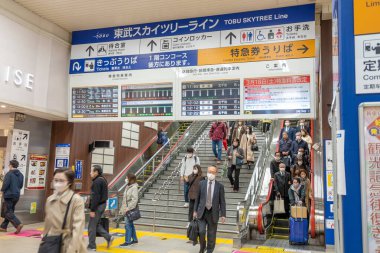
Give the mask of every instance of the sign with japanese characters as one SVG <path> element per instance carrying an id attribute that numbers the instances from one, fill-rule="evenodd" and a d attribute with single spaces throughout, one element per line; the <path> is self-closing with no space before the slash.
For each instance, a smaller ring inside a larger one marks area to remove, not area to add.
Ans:
<path id="1" fill-rule="evenodd" d="M 34 155 L 30 155 L 29 162 L 29 171 L 28 175 L 27 188 L 30 189 L 45 189 L 46 181 L 47 167 L 48 169 L 47 164 L 48 156 L 46 155 L 38 155 L 32 154 Z"/>
<path id="2" fill-rule="evenodd" d="M 378 20 L 378 16 L 380 12 L 380 3 L 376 1 L 354 0 L 354 17 L 355 39 L 355 57 L 356 79 L 356 94 L 380 93 L 380 26 Z"/>
<path id="3" fill-rule="evenodd" d="M 12 141 L 11 150 L 11 160 L 17 160 L 19 163 L 19 168 L 18 166 L 19 171 L 23 174 L 24 178 L 24 181 L 25 182 L 27 165 L 29 141 L 30 139 L 30 132 L 25 130 L 13 129 Z M 25 183 L 24 183 L 22 188 L 21 191 L 21 196 L 22 194 L 23 196 L 25 187 Z"/>
<path id="4" fill-rule="evenodd" d="M 360 115 L 359 119 L 360 125 L 360 139 L 361 185 L 362 200 L 363 244 L 364 252 L 380 252 L 380 162 L 379 158 L 380 154 L 380 107 L 379 103 L 360 104 Z"/>
<path id="5" fill-rule="evenodd" d="M 69 167 L 70 149 L 71 144 L 56 144 L 55 159 L 55 169 L 60 168 L 67 168 Z"/>
<path id="6" fill-rule="evenodd" d="M 334 245 L 334 212 L 333 208 L 334 204 L 334 196 L 333 173 L 334 168 L 333 165 L 333 145 L 332 140 L 324 140 L 324 146 L 323 144 L 324 150 L 324 181 L 325 185 L 324 189 L 325 189 L 324 193 L 325 197 L 324 203 L 325 215 L 325 240 L 326 244 L 330 245 Z"/>
<path id="7" fill-rule="evenodd" d="M 182 119 L 191 120 L 205 116 L 215 119 L 251 117 L 243 111 L 244 78 L 263 78 L 303 75 L 309 76 L 307 105 L 300 105 L 304 110 L 294 111 L 291 117 L 314 117 L 315 85 L 314 81 L 315 37 L 315 5 L 306 5 L 195 18 L 73 32 L 70 66 L 70 116 L 71 121 L 102 120 L 112 121 L 133 120 L 167 120 Z M 278 117 L 275 111 L 265 110 L 257 116 L 266 118 Z M 106 87 L 112 88 L 112 101 L 108 102 L 102 93 L 107 92 Z M 91 89 L 100 92 L 99 98 L 90 100 Z M 252 70 L 267 65 L 257 75 L 252 76 Z M 272 67 L 275 61 L 277 65 L 293 66 L 293 68 Z M 309 69 L 302 68 L 300 61 L 308 63 Z M 220 104 L 224 99 L 227 104 Z M 290 63 L 299 60 L 298 64 Z"/>

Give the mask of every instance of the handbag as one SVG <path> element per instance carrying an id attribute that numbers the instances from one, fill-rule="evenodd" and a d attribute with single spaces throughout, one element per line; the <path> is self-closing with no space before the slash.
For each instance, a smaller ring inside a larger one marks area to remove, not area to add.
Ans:
<path id="1" fill-rule="evenodd" d="M 61 251 L 63 234 L 59 234 L 61 235 L 51 236 L 45 235 L 42 240 L 39 247 L 38 253 L 60 253 Z M 71 204 L 72 199 L 75 193 L 73 193 L 67 206 L 62 226 L 62 231 L 65 228 L 67 219 L 68 212 Z"/>
<path id="2" fill-rule="evenodd" d="M 126 216 L 129 221 L 133 221 L 137 220 L 141 218 L 141 215 L 138 205 L 133 209 L 131 210 L 126 212 Z"/>
<path id="3" fill-rule="evenodd" d="M 274 201 L 274 208 L 273 213 L 276 214 L 284 214 L 285 212 L 284 200 L 279 197 L 275 197 L 277 198 Z"/>
<path id="4" fill-rule="evenodd" d="M 258 145 L 255 143 L 251 145 L 251 151 L 259 151 Z"/>

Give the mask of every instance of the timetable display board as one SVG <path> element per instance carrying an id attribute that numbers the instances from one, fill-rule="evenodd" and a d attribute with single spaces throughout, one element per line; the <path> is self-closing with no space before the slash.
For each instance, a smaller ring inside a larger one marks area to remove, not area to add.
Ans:
<path id="1" fill-rule="evenodd" d="M 315 4 L 288 7 L 168 21 L 77 31 L 72 32 L 72 41 L 70 65 L 70 82 L 69 121 L 145 121 L 188 120 L 215 120 L 293 118 L 315 118 L 316 82 L 316 58 L 315 21 Z M 275 82 L 264 89 L 253 83 L 263 80 L 273 80 L 285 77 L 309 76 L 309 83 L 300 84 Z M 87 97 L 90 87 L 100 87 L 99 95 L 105 93 L 108 86 L 113 92 L 111 102 L 95 102 Z"/>
<path id="2" fill-rule="evenodd" d="M 173 116 L 173 88 L 171 83 L 162 84 L 155 84 L 133 85 L 129 85 L 121 86 L 121 96 L 122 100 L 121 105 L 121 117 L 147 117 L 152 116 L 156 117 L 165 116 Z"/>
<path id="3" fill-rule="evenodd" d="M 118 86 L 110 86 L 106 87 L 98 87 L 76 88 L 72 88 L 72 118 L 87 118 L 110 117 L 118 117 Z"/>
<path id="4" fill-rule="evenodd" d="M 207 81 L 185 82 L 181 83 L 182 89 L 182 100 L 181 105 L 182 116 L 203 116 L 226 115 L 240 115 L 240 82 L 239 78 L 234 80 L 221 80 Z"/>

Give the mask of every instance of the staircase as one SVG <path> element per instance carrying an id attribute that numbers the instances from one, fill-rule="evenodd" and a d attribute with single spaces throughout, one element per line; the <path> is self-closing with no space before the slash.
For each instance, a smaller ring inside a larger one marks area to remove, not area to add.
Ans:
<path id="1" fill-rule="evenodd" d="M 152 201 L 160 188 L 178 166 L 182 159 L 187 153 L 184 151 L 178 154 L 171 162 L 167 169 L 163 172 L 144 194 L 139 203 L 139 207 L 142 215 L 142 218 L 135 222 L 139 230 L 174 232 L 185 234 L 188 221 L 188 208 L 184 207 L 183 185 L 177 176 L 173 181 L 172 184 L 168 186 L 166 191 L 160 196 L 158 201 Z M 246 166 L 241 169 L 240 178 L 240 192 L 234 193 L 229 181 L 227 177 L 222 178 L 224 163 L 219 166 L 219 175 L 217 180 L 223 184 L 225 188 L 225 195 L 227 206 L 227 219 L 225 224 L 218 224 L 218 230 L 219 236 L 230 238 L 237 234 L 236 217 L 236 209 L 238 202 L 244 199 L 252 174 L 252 170 L 248 170 Z M 214 157 L 212 150 L 212 142 L 207 137 L 197 150 L 196 155 L 199 157 L 204 177 L 206 175 L 208 166 L 215 164 Z M 259 150 L 264 142 L 264 136 L 259 130 L 255 130 L 258 142 Z M 222 160 L 224 161 L 226 152 L 223 150 Z M 206 134 L 210 130 L 211 123 L 205 131 Z M 259 154 L 257 151 L 254 156 L 257 158 Z"/>
<path id="2" fill-rule="evenodd" d="M 287 219 L 281 218 L 277 218 L 275 217 L 273 221 L 273 224 L 270 235 L 270 238 L 279 239 L 289 240 L 289 220 Z"/>

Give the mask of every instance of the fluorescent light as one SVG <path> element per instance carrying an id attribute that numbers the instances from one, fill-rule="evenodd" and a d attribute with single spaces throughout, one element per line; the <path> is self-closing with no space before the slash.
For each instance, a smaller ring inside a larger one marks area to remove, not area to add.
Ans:
<path id="1" fill-rule="evenodd" d="M 0 105 L 1 108 L 6 108 L 8 106 L 4 105 Z"/>

